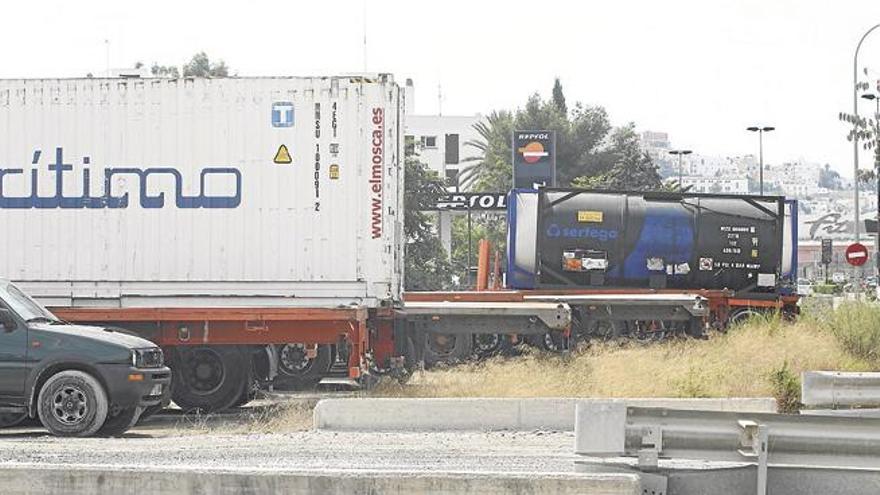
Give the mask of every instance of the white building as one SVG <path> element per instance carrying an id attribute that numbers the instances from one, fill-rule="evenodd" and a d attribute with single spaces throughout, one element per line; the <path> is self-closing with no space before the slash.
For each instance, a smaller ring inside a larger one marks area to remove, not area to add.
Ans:
<path id="1" fill-rule="evenodd" d="M 406 145 L 418 155 L 419 159 L 425 163 L 432 170 L 437 171 L 440 176 L 446 178 L 449 185 L 455 187 L 458 183 L 458 175 L 463 167 L 467 165 L 464 160 L 477 154 L 476 150 L 465 143 L 480 138 L 473 126 L 482 119 L 482 115 L 458 116 L 436 115 L 406 115 Z"/>
<path id="2" fill-rule="evenodd" d="M 405 131 L 405 142 L 407 153 L 412 152 L 432 170 L 436 171 L 445 180 L 451 191 L 457 191 L 459 186 L 459 175 L 462 169 L 467 166 L 466 159 L 478 155 L 477 150 L 465 144 L 480 138 L 474 127 L 482 118 L 480 114 L 466 116 L 454 115 L 414 115 L 414 88 L 412 80 L 408 79 L 405 86 L 406 106 Z M 451 253 L 451 230 L 452 212 L 444 211 L 438 214 L 436 226 L 441 242 L 448 252 Z"/>
<path id="3" fill-rule="evenodd" d="M 720 194 L 749 194 L 748 178 L 728 177 L 715 177 L 683 176 L 682 181 L 684 187 L 691 187 L 690 192 Z"/>

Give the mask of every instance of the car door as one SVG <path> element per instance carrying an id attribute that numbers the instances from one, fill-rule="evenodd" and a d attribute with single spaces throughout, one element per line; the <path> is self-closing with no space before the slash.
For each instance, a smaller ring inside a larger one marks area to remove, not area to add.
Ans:
<path id="1" fill-rule="evenodd" d="M 27 326 L 12 312 L 14 324 L 6 325 L 0 324 L 0 405 L 21 405 L 24 400 L 24 384 L 28 368 L 27 359 L 27 341 L 28 331 Z M 0 299 L 0 308 L 9 309 Z"/>

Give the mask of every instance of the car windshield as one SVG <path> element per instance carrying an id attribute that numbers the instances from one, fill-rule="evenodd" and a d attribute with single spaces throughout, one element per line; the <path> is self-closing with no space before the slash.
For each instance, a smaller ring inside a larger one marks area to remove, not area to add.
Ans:
<path id="1" fill-rule="evenodd" d="M 17 314 L 26 321 L 48 321 L 52 322 L 59 321 L 51 312 L 31 298 L 11 283 L 4 284 L 0 283 L 0 298 L 6 306 Z"/>

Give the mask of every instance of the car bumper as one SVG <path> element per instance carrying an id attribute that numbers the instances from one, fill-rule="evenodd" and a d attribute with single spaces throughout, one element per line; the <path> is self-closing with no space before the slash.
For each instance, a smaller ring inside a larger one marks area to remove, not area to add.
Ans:
<path id="1" fill-rule="evenodd" d="M 139 368 L 122 365 L 105 365 L 101 371 L 107 387 L 108 397 L 110 404 L 122 408 L 138 406 L 147 407 L 160 404 L 166 405 L 170 402 L 171 384 L 171 371 L 168 367 L 154 368 Z"/>

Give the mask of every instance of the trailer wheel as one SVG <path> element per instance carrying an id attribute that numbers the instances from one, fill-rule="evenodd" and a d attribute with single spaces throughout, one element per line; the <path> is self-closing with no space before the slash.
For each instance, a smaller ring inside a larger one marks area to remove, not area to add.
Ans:
<path id="1" fill-rule="evenodd" d="M 560 332 L 548 332 L 544 334 L 530 336 L 528 342 L 532 345 L 544 351 L 553 353 L 562 352 L 566 348 L 564 335 Z"/>
<path id="2" fill-rule="evenodd" d="M 500 355 L 508 355 L 512 348 L 512 344 L 508 335 L 502 334 L 473 334 L 474 341 L 473 345 L 474 351 L 478 358 L 485 358 Z"/>
<path id="3" fill-rule="evenodd" d="M 588 334 L 589 338 L 601 341 L 608 341 L 616 339 L 622 334 L 621 329 L 623 322 L 619 321 L 615 322 L 611 320 L 606 320 L 595 320 L 590 326 Z"/>
<path id="4" fill-rule="evenodd" d="M 424 357 L 425 367 L 432 366 L 441 363 L 452 363 L 466 359 L 472 353 L 472 336 L 467 334 L 461 335 L 427 332 L 425 336 Z"/>
<path id="5" fill-rule="evenodd" d="M 733 311 L 730 315 L 728 319 L 727 327 L 735 326 L 742 324 L 746 322 L 750 319 L 754 317 L 762 315 L 761 311 L 751 308 L 740 308 Z"/>
<path id="6" fill-rule="evenodd" d="M 183 411 L 192 411 L 211 412 L 230 408 L 239 400 L 248 383 L 250 366 L 248 355 L 236 346 L 202 346 L 191 348 L 177 348 L 171 366 L 173 370 L 172 377 L 172 399 Z"/>
<path id="7" fill-rule="evenodd" d="M 332 349 L 330 345 L 322 344 L 317 346 L 317 355 L 313 358 L 307 357 L 305 344 L 289 343 L 278 346 L 278 374 L 274 383 L 276 387 L 282 390 L 295 390 L 313 387 L 327 374 L 332 364 Z"/>

